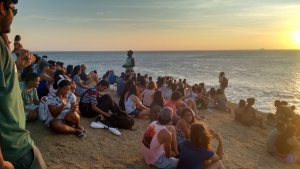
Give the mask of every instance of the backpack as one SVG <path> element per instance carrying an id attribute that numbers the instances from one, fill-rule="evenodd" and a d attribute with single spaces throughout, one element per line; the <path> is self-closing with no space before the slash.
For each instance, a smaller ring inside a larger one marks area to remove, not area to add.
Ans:
<path id="1" fill-rule="evenodd" d="M 228 79 L 225 77 L 223 77 L 222 85 L 224 88 L 228 87 Z"/>
<path id="2" fill-rule="evenodd" d="M 110 127 L 114 127 L 116 128 L 123 129 L 132 130 L 133 124 L 134 126 L 134 121 L 133 117 L 128 116 L 128 114 L 124 112 L 119 112 L 114 114 L 113 114 L 108 118 L 103 119 L 102 116 L 98 116 L 96 119 L 96 121 L 98 121 Z"/>

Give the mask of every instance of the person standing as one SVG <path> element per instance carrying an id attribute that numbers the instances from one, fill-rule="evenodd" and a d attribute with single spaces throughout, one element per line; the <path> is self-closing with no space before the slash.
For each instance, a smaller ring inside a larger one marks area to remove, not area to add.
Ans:
<path id="1" fill-rule="evenodd" d="M 126 62 L 123 66 L 125 69 L 126 67 L 126 73 L 134 72 L 133 67 L 135 67 L 135 60 L 132 55 L 133 55 L 133 51 L 131 50 L 130 49 L 127 53 L 127 57 L 128 56 L 126 60 Z"/>
<path id="2" fill-rule="evenodd" d="M 225 73 L 224 72 L 220 72 L 219 77 L 220 88 L 223 92 L 225 89 L 226 88 L 228 87 L 228 81 L 229 81 L 225 75 Z"/>
<path id="3" fill-rule="evenodd" d="M 12 58 L 12 53 L 7 47 L 2 37 L 0 39 L 0 115 L 0 168 L 6 168 L 11 169 L 15 168 L 20 169 L 43 169 L 47 168 L 39 149 L 35 146 L 30 134 L 30 132 L 25 129 L 25 125 L 26 121 L 22 98 L 21 94 L 16 66 Z M 0 33 L 5 34 L 10 32 L 10 26 L 18 10 L 13 5 L 17 4 L 18 0 L 0 0 Z M 34 62 L 34 57 L 28 50 L 23 50 L 23 51 L 18 58 L 23 68 L 24 68 Z"/>

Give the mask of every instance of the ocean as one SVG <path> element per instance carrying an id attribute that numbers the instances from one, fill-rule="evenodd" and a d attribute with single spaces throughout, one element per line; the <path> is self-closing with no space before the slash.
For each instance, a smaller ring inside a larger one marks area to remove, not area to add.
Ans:
<path id="1" fill-rule="evenodd" d="M 208 91 L 210 87 L 219 87 L 218 78 L 219 72 L 224 71 L 229 80 L 229 85 L 225 92 L 229 101 L 236 103 L 241 99 L 245 99 L 253 96 L 256 100 L 254 107 L 263 112 L 270 113 L 274 113 L 275 111 L 273 104 L 275 100 L 284 100 L 289 102 L 289 104 L 296 106 L 296 112 L 300 115 L 300 50 L 255 50 L 251 51 L 168 51 L 134 52 L 134 56 L 136 63 L 135 72 L 139 72 L 142 74 L 147 74 L 155 79 L 159 76 L 172 76 L 178 79 L 186 79 L 189 84 L 204 82 Z M 126 57 L 126 51 L 123 52 L 35 52 L 41 56 L 47 55 L 50 60 L 60 61 L 64 62 L 66 66 L 70 64 L 75 65 L 86 64 L 88 68 L 88 72 L 93 70 L 97 70 L 100 77 L 108 70 L 114 70 L 117 76 L 125 69 L 121 67 L 125 63 Z"/>

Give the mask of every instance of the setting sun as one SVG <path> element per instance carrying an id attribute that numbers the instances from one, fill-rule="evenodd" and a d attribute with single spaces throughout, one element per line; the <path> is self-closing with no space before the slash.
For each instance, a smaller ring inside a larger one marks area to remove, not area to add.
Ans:
<path id="1" fill-rule="evenodd" d="M 300 30 L 296 30 L 298 31 L 295 31 L 293 36 L 294 38 L 295 43 L 298 45 L 300 45 Z"/>

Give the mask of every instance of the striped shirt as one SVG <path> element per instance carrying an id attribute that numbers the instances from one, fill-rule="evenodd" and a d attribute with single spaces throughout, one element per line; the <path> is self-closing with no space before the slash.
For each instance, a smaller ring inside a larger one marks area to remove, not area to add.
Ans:
<path id="1" fill-rule="evenodd" d="M 93 103 L 97 104 L 97 98 L 99 97 L 99 93 L 96 89 L 96 87 L 92 87 L 88 89 L 87 90 L 83 95 L 81 98 L 81 103 L 87 103 L 85 104 Z"/>

